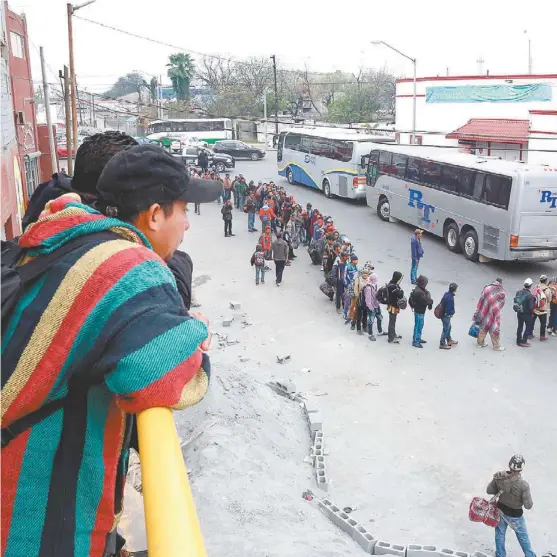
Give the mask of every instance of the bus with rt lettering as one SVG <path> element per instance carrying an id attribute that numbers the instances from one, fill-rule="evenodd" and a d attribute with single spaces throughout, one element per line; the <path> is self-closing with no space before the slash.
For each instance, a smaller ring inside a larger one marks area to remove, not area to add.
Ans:
<path id="1" fill-rule="evenodd" d="M 467 260 L 531 261 L 543 262 L 557 259 L 557 167 L 545 165 L 532 165 L 456 152 L 446 148 L 392 145 L 382 145 L 373 148 L 367 157 L 366 202 L 383 221 L 390 221 L 391 217 L 443 238 L 449 251 L 463 254 Z"/>

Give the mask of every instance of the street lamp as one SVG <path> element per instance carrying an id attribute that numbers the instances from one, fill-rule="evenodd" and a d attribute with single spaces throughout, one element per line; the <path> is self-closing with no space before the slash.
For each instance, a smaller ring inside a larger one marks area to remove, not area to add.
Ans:
<path id="1" fill-rule="evenodd" d="M 405 58 L 409 60 L 413 63 L 413 114 L 412 137 L 412 143 L 416 145 L 416 58 L 413 58 L 403 53 L 389 44 L 384 41 L 371 41 L 371 45 L 383 45 L 394 51 Z"/>
<path id="2" fill-rule="evenodd" d="M 531 45 L 531 39 L 527 30 L 524 30 L 524 34 L 526 35 L 528 42 L 528 74 L 531 75 L 532 73 L 532 66 Z"/>
<path id="3" fill-rule="evenodd" d="M 67 3 L 68 34 L 69 48 L 70 70 L 71 105 L 73 129 L 73 147 L 77 152 L 78 144 L 77 104 L 76 102 L 77 96 L 77 85 L 75 75 L 75 71 L 73 45 L 73 38 L 72 15 L 78 10 L 95 2 L 97 0 L 88 0 L 80 4 L 74 5 Z M 70 156 L 71 154 L 71 146 L 69 146 L 70 150 Z"/>

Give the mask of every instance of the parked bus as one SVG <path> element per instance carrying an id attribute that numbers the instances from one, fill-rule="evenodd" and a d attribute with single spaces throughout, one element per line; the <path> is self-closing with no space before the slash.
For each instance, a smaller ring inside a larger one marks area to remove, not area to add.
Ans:
<path id="1" fill-rule="evenodd" d="M 321 190 L 329 198 L 334 195 L 354 199 L 366 199 L 366 177 L 367 159 L 362 157 L 369 154 L 374 142 L 389 141 L 386 138 L 364 134 L 353 131 L 328 128 L 317 129 L 301 128 L 294 128 L 280 132 L 277 151 L 278 174 L 287 178 L 290 184 L 298 183 Z"/>
<path id="2" fill-rule="evenodd" d="M 370 151 L 367 178 L 367 205 L 375 209 L 382 220 L 387 221 L 392 217 L 444 238 L 448 249 L 454 252 L 463 252 L 467 259 L 475 261 L 481 256 L 494 260 L 547 261 L 557 259 L 557 167 L 532 165 L 483 157 L 430 147 L 384 145 Z"/>
<path id="3" fill-rule="evenodd" d="M 232 139 L 232 121 L 228 118 L 217 118 L 213 119 L 179 119 L 157 120 L 149 124 L 146 138 L 161 141 L 165 147 L 169 147 L 173 140 L 180 140 L 185 145 L 190 138 L 196 138 L 210 144 L 214 144 L 217 140 Z"/>

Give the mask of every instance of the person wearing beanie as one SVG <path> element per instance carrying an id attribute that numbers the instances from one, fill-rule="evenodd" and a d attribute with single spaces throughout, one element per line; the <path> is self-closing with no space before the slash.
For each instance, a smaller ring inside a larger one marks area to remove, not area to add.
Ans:
<path id="1" fill-rule="evenodd" d="M 400 312 L 399 303 L 404 297 L 404 293 L 400 285 L 404 275 L 400 271 L 395 271 L 390 282 L 388 283 L 387 288 L 388 297 L 387 312 L 389 313 L 388 336 L 388 342 L 398 344 L 402 337 L 396 333 L 396 323 L 397 317 Z"/>
<path id="2" fill-rule="evenodd" d="M 532 292 L 535 301 L 534 312 L 534 321 L 532 325 L 532 336 L 534 333 L 534 329 L 536 320 L 539 320 L 540 324 L 540 341 L 547 341 L 548 337 L 546 333 L 547 322 L 550 309 L 550 301 L 552 296 L 552 292 L 549 287 L 548 282 L 548 278 L 545 274 L 540 276 L 538 284 L 534 288 Z"/>
<path id="3" fill-rule="evenodd" d="M 533 283 L 532 278 L 527 278 L 524 282 L 524 287 L 520 290 L 516 292 L 513 304 L 513 308 L 517 314 L 517 319 L 518 323 L 516 337 L 517 346 L 525 348 L 529 348 L 531 345 L 528 341 L 533 328 L 534 316 L 534 309 L 535 301 L 531 290 Z"/>
<path id="4" fill-rule="evenodd" d="M 496 472 L 486 489 L 488 495 L 498 495 L 497 506 L 499 510 L 499 522 L 495 528 L 495 536 L 496 556 L 501 557 L 506 557 L 505 539 L 508 526 L 514 531 L 525 557 L 536 557 L 531 545 L 523 512 L 523 508 L 529 510 L 534 507 L 529 484 L 521 476 L 525 463 L 524 457 L 518 453 L 511 457 L 507 470 Z"/>
<path id="5" fill-rule="evenodd" d="M 451 334 L 452 329 L 451 320 L 455 313 L 455 303 L 454 299 L 458 286 L 455 282 L 450 283 L 448 291 L 444 294 L 440 303 L 441 311 L 442 331 L 439 348 L 445 350 L 450 349 L 458 344 L 458 341 L 453 340 Z"/>
<path id="6" fill-rule="evenodd" d="M 423 344 L 427 342 L 421 338 L 424 325 L 426 309 L 432 310 L 433 302 L 430 292 L 427 289 L 428 280 L 426 276 L 420 275 L 417 279 L 417 283 L 409 298 L 408 302 L 414 313 L 414 327 L 412 345 L 417 348 L 423 348 Z"/>
<path id="7" fill-rule="evenodd" d="M 257 243 L 254 253 L 251 258 L 251 266 L 255 266 L 255 279 L 256 285 L 259 285 L 260 279 L 262 284 L 266 283 L 265 282 L 265 256 L 262 245 Z"/>
<path id="8" fill-rule="evenodd" d="M 474 323 L 479 324 L 479 333 L 477 339 L 477 345 L 481 347 L 487 347 L 485 340 L 488 333 L 491 339 L 494 351 L 501 351 L 506 350 L 500 344 L 500 331 L 501 313 L 506 301 L 506 294 L 502 284 L 502 278 L 498 278 L 484 288 L 480 296 L 474 316 Z"/>

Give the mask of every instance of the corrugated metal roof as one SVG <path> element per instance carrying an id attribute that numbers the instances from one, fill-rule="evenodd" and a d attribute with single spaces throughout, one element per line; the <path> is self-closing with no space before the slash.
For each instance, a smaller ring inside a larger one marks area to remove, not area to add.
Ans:
<path id="1" fill-rule="evenodd" d="M 447 135 L 446 138 L 451 139 L 458 139 L 474 141 L 515 143 L 520 144 L 524 144 L 528 143 L 528 139 L 530 120 L 512 119 L 484 119 L 472 118 L 464 125 Z"/>

